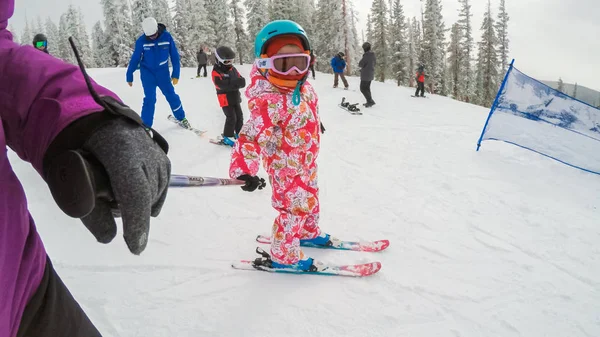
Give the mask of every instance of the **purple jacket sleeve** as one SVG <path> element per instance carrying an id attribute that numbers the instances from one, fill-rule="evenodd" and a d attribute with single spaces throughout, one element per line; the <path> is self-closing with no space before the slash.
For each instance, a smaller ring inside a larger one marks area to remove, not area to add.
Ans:
<path id="1" fill-rule="evenodd" d="M 88 91 L 82 74 L 77 66 L 71 65 L 29 46 L 20 46 L 11 41 L 10 32 L 3 29 L 0 33 L 0 116 L 4 125 L 7 144 L 23 159 L 30 162 L 41 175 L 43 158 L 49 145 L 61 130 L 75 120 L 91 113 L 101 111 L 102 107 L 95 103 Z M 94 83 L 94 87 L 100 95 L 109 95 L 118 99 L 114 93 Z"/>

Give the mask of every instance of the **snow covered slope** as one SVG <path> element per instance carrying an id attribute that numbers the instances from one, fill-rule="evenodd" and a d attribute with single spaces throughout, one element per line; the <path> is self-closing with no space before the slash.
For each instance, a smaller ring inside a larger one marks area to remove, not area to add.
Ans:
<path id="1" fill-rule="evenodd" d="M 600 229 L 599 225 L 600 179 L 517 147 L 499 142 L 484 142 L 479 154 L 474 150 L 488 110 L 434 95 L 428 99 L 410 98 L 414 90 L 376 82 L 372 86 L 376 106 L 356 117 L 336 107 L 343 95 L 351 102 L 363 102 L 357 78 L 348 78 L 353 91 L 332 88 L 333 76 L 319 73 L 314 84 L 320 97 L 320 110 L 326 130 L 319 159 L 323 230 L 343 239 L 390 239 L 389 250 L 377 254 L 306 249 L 310 255 L 328 262 L 348 263 L 380 260 L 384 268 L 374 276 L 362 279 L 271 274 L 233 270 L 231 261 L 255 257 L 255 235 L 269 233 L 276 212 L 270 207 L 270 189 L 247 194 L 235 186 L 172 190 L 160 217 L 152 220 L 149 246 L 141 256 L 130 255 L 120 235 L 109 245 L 98 244 L 79 221 L 65 217 L 54 204 L 45 184 L 28 165 L 12 155 L 10 160 L 24 184 L 40 233 L 60 275 L 105 336 L 225 337 L 314 336 L 600 336 Z M 154 126 L 170 141 L 173 173 L 227 177 L 230 151 L 167 122 L 168 104 L 159 94 Z M 215 136 L 221 133 L 224 118 L 209 78 L 192 79 L 196 69 L 183 69 L 178 90 L 191 123 Z M 139 76 L 131 89 L 125 82 L 124 69 L 90 70 L 95 80 L 115 91 L 138 112 L 143 96 Z M 248 75 L 249 67 L 241 67 L 241 72 Z"/>

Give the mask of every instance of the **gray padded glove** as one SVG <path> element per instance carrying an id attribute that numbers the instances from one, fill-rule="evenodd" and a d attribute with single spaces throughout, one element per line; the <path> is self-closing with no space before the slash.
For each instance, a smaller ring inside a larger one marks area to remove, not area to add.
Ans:
<path id="1" fill-rule="evenodd" d="M 145 130 L 138 126 L 121 119 L 110 121 L 106 126 L 94 132 L 84 144 L 82 149 L 93 155 L 102 165 L 107 173 L 114 198 L 118 203 L 118 209 L 122 215 L 124 238 L 130 251 L 135 254 L 139 254 L 146 248 L 149 231 L 150 216 L 157 217 L 166 199 L 171 169 L 170 161 L 165 153 L 148 135 Z M 91 213 L 81 218 L 83 223 L 99 242 L 108 243 L 116 236 L 117 229 L 110 202 L 104 199 L 97 199 L 95 207 Z"/>
<path id="2" fill-rule="evenodd" d="M 145 249 L 148 240 L 150 216 L 157 217 L 166 199 L 171 170 L 171 165 L 167 156 L 168 144 L 162 136 L 153 130 L 146 130 L 139 116 L 128 107 L 109 97 L 103 97 L 98 100 L 106 106 L 105 110 L 80 118 L 72 123 L 59 133 L 46 152 L 44 159 L 44 177 L 57 204 L 65 214 L 75 218 L 79 218 L 100 243 L 110 243 L 116 235 L 117 229 L 114 218 L 122 215 L 124 238 L 129 250 L 134 254 L 140 254 Z"/>

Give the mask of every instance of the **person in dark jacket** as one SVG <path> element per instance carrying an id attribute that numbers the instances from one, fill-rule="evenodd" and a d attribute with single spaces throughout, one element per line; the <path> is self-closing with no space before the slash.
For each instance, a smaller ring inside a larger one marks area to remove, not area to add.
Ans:
<path id="1" fill-rule="evenodd" d="M 373 51 L 371 51 L 371 45 L 369 42 L 365 42 L 362 46 L 364 53 L 362 58 L 359 63 L 361 80 L 360 89 L 361 92 L 364 96 L 367 102 L 363 105 L 366 107 L 370 107 L 376 104 L 375 103 L 372 98 L 372 96 L 370 88 L 372 80 L 374 79 L 376 62 L 376 57 Z"/>
<path id="2" fill-rule="evenodd" d="M 212 79 L 216 89 L 219 103 L 222 108 L 226 118 L 222 136 L 220 139 L 221 143 L 233 147 L 240 131 L 243 125 L 243 112 L 241 106 L 241 94 L 239 90 L 246 86 L 246 82 L 244 78 L 233 65 L 235 54 L 231 48 L 224 46 L 217 48 L 214 54 L 216 59 L 216 63 L 212 71 Z"/>
<path id="3" fill-rule="evenodd" d="M 207 68 L 206 68 L 208 61 L 208 56 L 204 51 L 202 47 L 197 54 L 198 69 L 197 70 L 197 77 L 200 77 L 200 74 L 202 67 L 204 71 L 203 73 L 203 77 L 207 77 Z"/>
<path id="4" fill-rule="evenodd" d="M 425 67 L 422 63 L 418 68 L 416 75 L 417 87 L 415 94 L 415 97 L 424 97 L 424 84 L 425 76 L 424 69 Z M 420 96 L 419 94 L 420 91 Z"/>
<path id="5" fill-rule="evenodd" d="M 310 53 L 311 59 L 310 68 L 309 68 L 312 73 L 312 77 L 314 81 L 315 79 L 315 71 L 314 66 L 316 62 L 316 58 L 313 52 L 313 50 L 311 50 Z"/>
<path id="6" fill-rule="evenodd" d="M 48 49 L 48 44 L 47 37 L 43 34 L 40 33 L 35 35 L 33 41 L 33 46 L 37 49 L 49 54 Z"/>
<path id="7" fill-rule="evenodd" d="M 345 54 L 342 52 L 340 52 L 334 56 L 331 61 L 331 66 L 333 70 L 334 74 L 334 83 L 333 87 L 337 89 L 338 83 L 338 77 L 342 77 L 341 78 L 346 90 L 348 89 L 348 83 L 345 77 L 344 72 L 346 67 Z"/>

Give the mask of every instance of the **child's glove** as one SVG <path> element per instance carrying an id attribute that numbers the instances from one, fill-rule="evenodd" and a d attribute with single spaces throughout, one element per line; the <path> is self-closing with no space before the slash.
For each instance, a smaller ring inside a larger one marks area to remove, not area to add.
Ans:
<path id="1" fill-rule="evenodd" d="M 266 188 L 266 183 L 264 179 L 256 176 L 252 176 L 245 174 L 238 177 L 236 178 L 239 180 L 245 181 L 245 185 L 241 186 L 242 190 L 250 192 L 254 191 L 258 188 L 260 190 L 262 190 L 265 186 Z"/>

